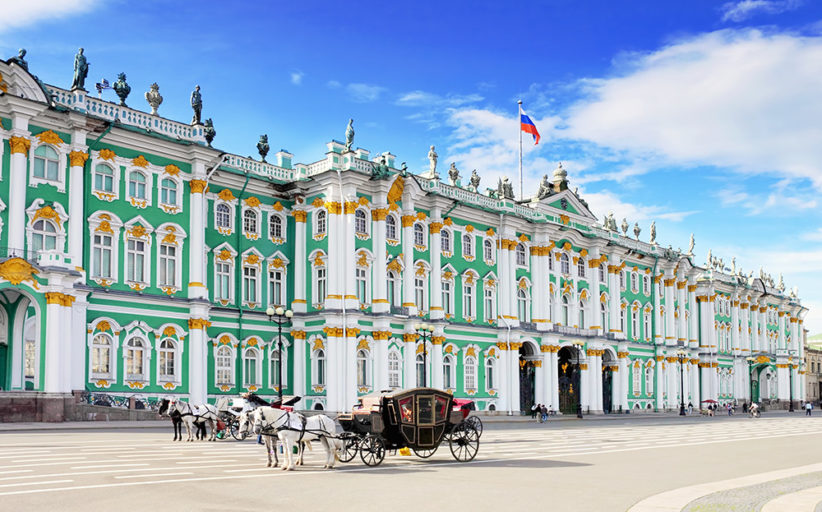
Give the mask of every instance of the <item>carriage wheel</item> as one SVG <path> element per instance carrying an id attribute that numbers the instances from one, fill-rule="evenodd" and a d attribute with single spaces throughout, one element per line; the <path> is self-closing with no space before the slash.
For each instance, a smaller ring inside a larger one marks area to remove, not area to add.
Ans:
<path id="1" fill-rule="evenodd" d="M 360 440 L 358 436 L 351 434 L 342 436 L 343 447 L 339 456 L 340 462 L 349 462 L 356 457 Z"/>
<path id="2" fill-rule="evenodd" d="M 424 459 L 430 457 L 436 452 L 438 447 L 435 447 L 431 449 L 413 449 L 414 453 L 419 457 Z"/>
<path id="3" fill-rule="evenodd" d="M 452 454 L 457 461 L 466 462 L 473 460 L 478 451 L 479 445 L 479 435 L 477 430 L 471 425 L 464 421 L 453 428 L 449 442 L 450 449 Z"/>
<path id="4" fill-rule="evenodd" d="M 232 437 L 238 441 L 242 441 L 246 439 L 248 435 L 248 432 L 240 432 L 239 427 L 239 423 L 235 421 L 232 421 L 229 428 Z"/>
<path id="5" fill-rule="evenodd" d="M 382 462 L 385 456 L 385 446 L 382 439 L 372 434 L 368 434 L 359 444 L 359 448 L 360 456 L 364 463 L 369 466 L 377 466 Z"/>
<path id="6" fill-rule="evenodd" d="M 478 436 L 481 436 L 483 432 L 483 424 L 478 416 L 470 416 L 465 419 L 465 423 L 473 426 L 477 430 Z"/>

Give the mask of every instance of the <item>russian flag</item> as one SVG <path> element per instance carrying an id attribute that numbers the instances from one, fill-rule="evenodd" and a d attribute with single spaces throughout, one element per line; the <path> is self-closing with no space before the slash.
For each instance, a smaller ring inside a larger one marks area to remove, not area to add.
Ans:
<path id="1" fill-rule="evenodd" d="M 535 125 L 528 115 L 527 116 L 520 106 L 521 128 L 523 132 L 531 134 L 533 136 L 535 145 L 539 143 L 540 136 Z"/>

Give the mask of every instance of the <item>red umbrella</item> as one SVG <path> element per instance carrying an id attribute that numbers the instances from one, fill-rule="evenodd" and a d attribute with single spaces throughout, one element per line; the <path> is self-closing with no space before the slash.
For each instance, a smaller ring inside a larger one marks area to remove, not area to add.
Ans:
<path id="1" fill-rule="evenodd" d="M 701 401 L 704 403 L 719 403 L 716 400 L 710 399 L 709 399 Z"/>

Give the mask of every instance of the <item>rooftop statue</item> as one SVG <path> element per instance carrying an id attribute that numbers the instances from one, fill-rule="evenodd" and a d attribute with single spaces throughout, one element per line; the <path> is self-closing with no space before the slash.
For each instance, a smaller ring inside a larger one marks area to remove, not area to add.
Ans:
<path id="1" fill-rule="evenodd" d="M 614 217 L 614 212 L 610 211 L 606 217 L 605 220 L 605 227 L 607 230 L 616 232 L 618 230 L 617 229 Z"/>
<path id="2" fill-rule="evenodd" d="M 695 234 L 691 233 L 689 241 L 688 254 L 690 256 L 694 255 L 693 254 L 694 247 L 695 243 L 694 235 Z"/>
<path id="3" fill-rule="evenodd" d="M 474 168 L 470 177 L 470 181 L 469 181 L 471 189 L 475 192 L 479 192 L 480 181 L 480 177 L 477 172 Z"/>
<path id="4" fill-rule="evenodd" d="M 382 155 L 378 162 L 373 163 L 372 170 L 372 174 L 371 179 L 378 180 L 385 179 L 389 177 L 389 166 L 387 165 L 386 156 Z"/>
<path id="5" fill-rule="evenodd" d="M 194 114 L 191 123 L 193 125 L 197 125 L 201 124 L 202 100 L 200 90 L 200 86 L 196 85 L 194 90 L 191 95 L 191 104 Z"/>
<path id="6" fill-rule="evenodd" d="M 400 172 L 401 170 L 401 176 L 406 177 L 408 172 L 408 170 L 406 162 L 402 162 Z"/>
<path id="7" fill-rule="evenodd" d="M 621 229 L 623 233 L 624 236 L 627 236 L 627 232 L 629 228 L 629 225 L 626 218 L 623 218 L 622 224 L 621 225 Z"/>
<path id="8" fill-rule="evenodd" d="M 163 100 L 162 96 L 159 92 L 159 86 L 155 81 L 150 87 L 150 91 L 145 93 L 145 97 L 147 101 L 152 109 L 151 114 L 156 116 L 158 113 L 158 107 L 162 104 Z"/>
<path id="9" fill-rule="evenodd" d="M 458 169 L 456 167 L 454 162 L 452 162 L 448 170 L 449 179 L 451 186 L 458 186 L 459 184 L 460 177 Z"/>
<path id="10" fill-rule="evenodd" d="M 430 148 L 428 155 L 429 163 L 429 172 L 425 176 L 426 178 L 433 179 L 438 175 L 436 171 L 438 156 L 433 145 Z"/>
<path id="11" fill-rule="evenodd" d="M 18 54 L 18 55 L 10 58 L 7 60 L 11 63 L 13 63 L 19 66 L 28 72 L 28 64 L 24 57 L 27 52 L 24 48 L 20 48 Z"/>
<path id="12" fill-rule="evenodd" d="M 268 138 L 267 134 L 262 134 L 264 135 L 260 135 L 260 138 L 256 146 L 263 162 L 266 162 L 266 157 L 270 149 L 269 143 L 268 142 Z"/>
<path id="13" fill-rule="evenodd" d="M 712 265 L 712 250 L 710 249 L 709 248 L 706 261 L 706 265 L 708 266 Z"/>
<path id="14" fill-rule="evenodd" d="M 736 258 L 734 257 L 732 258 L 731 267 L 731 274 L 735 274 L 737 269 L 736 268 Z"/>
<path id="15" fill-rule="evenodd" d="M 118 80 L 114 83 L 112 87 L 120 99 L 120 106 L 127 106 L 125 102 L 126 99 L 130 93 L 131 88 L 126 82 L 126 73 L 118 73 Z"/>
<path id="16" fill-rule="evenodd" d="M 543 199 L 549 196 L 552 192 L 551 184 L 546 173 L 541 180 L 537 194 L 537 199 Z"/>
<path id="17" fill-rule="evenodd" d="M 785 286 L 782 273 L 779 274 L 779 279 L 777 287 L 780 291 L 784 292 L 785 288 Z"/>
<path id="18" fill-rule="evenodd" d="M 500 196 L 505 199 L 514 199 L 513 185 L 509 182 L 509 178 L 507 176 L 502 179 L 501 185 L 501 191 Z"/>
<path id="19" fill-rule="evenodd" d="M 206 140 L 209 147 L 211 147 L 211 144 L 216 135 L 216 131 L 214 128 L 213 123 L 211 117 L 205 121 L 204 128 L 203 133 L 204 131 L 204 136 Z"/>
<path id="20" fill-rule="evenodd" d="M 641 229 L 638 224 L 639 223 L 635 223 L 635 225 L 633 231 L 637 240 L 639 240 L 640 232 L 641 234 Z"/>
<path id="21" fill-rule="evenodd" d="M 84 48 L 79 48 L 78 52 L 75 57 L 74 64 L 74 75 L 71 90 L 84 90 L 84 83 L 88 73 L 88 67 L 89 65 L 85 56 L 84 55 Z"/>
<path id="22" fill-rule="evenodd" d="M 656 234 L 657 236 L 655 222 L 653 220 L 650 226 L 650 244 L 654 245 L 658 244 L 656 242 Z"/>
<path id="23" fill-rule="evenodd" d="M 352 151 L 352 146 L 354 138 L 355 132 L 353 126 L 353 119 L 350 118 L 345 132 L 345 140 L 346 138 L 345 147 L 346 152 Z"/>

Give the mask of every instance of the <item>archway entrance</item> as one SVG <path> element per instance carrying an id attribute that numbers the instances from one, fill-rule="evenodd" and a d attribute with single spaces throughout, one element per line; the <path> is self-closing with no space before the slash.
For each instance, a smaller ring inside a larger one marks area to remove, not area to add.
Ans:
<path id="1" fill-rule="evenodd" d="M 602 396 L 603 412 L 607 414 L 612 412 L 613 382 L 613 372 L 614 362 L 610 353 L 606 350 L 602 357 Z"/>
<path id="2" fill-rule="evenodd" d="M 564 414 L 576 414 L 579 401 L 580 384 L 579 353 L 574 347 L 563 347 L 558 353 L 558 367 L 559 407 L 560 412 Z"/>
<path id="3" fill-rule="evenodd" d="M 523 343 L 519 349 L 520 387 L 520 411 L 524 412 L 530 412 L 532 406 L 535 402 L 535 379 L 537 355 L 533 347 L 530 343 Z"/>
<path id="4" fill-rule="evenodd" d="M 41 360 L 42 348 L 39 315 L 34 303 L 29 296 L 14 289 L 8 288 L 0 291 L 0 348 L 0 390 L 35 390 L 42 389 Z"/>

